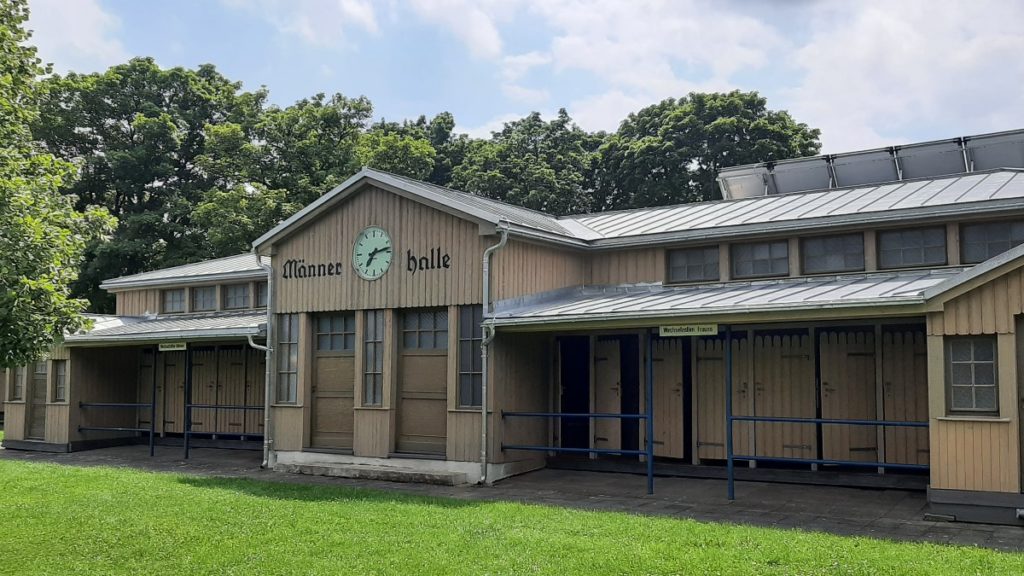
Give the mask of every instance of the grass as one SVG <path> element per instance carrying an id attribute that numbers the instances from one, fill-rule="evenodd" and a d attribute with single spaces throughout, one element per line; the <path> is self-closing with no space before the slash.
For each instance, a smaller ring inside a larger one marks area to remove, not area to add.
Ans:
<path id="1" fill-rule="evenodd" d="M 891 542 L 809 533 L 517 504 L 440 499 L 341 487 L 302 485 L 234 479 L 203 478 L 111 468 L 84 468 L 0 460 L 0 573 L 55 574 L 254 574 L 725 574 L 1024 574 L 1024 556 L 974 548 Z"/>

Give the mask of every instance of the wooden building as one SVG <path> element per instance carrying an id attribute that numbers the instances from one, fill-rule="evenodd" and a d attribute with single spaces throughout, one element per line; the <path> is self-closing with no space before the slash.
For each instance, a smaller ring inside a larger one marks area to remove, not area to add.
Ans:
<path id="1" fill-rule="evenodd" d="M 366 168 L 255 241 L 253 254 L 112 280 L 104 286 L 118 295 L 118 316 L 99 319 L 91 331 L 71 337 L 38 365 L 6 374 L 7 446 L 26 449 L 69 449 L 145 437 L 147 428 L 164 440 L 183 436 L 211 442 L 262 440 L 267 465 L 281 469 L 346 475 L 415 473 L 455 482 L 489 482 L 544 466 L 567 453 L 606 460 L 713 466 L 732 460 L 745 466 L 859 470 L 866 474 L 920 474 L 927 478 L 932 508 L 957 519 L 1015 523 L 1023 506 L 1021 407 L 1024 294 L 1024 133 L 1016 132 L 730 169 L 721 174 L 722 201 L 559 218 Z M 267 365 L 261 343 L 272 347 Z M 141 404 L 113 409 L 103 403 Z"/>

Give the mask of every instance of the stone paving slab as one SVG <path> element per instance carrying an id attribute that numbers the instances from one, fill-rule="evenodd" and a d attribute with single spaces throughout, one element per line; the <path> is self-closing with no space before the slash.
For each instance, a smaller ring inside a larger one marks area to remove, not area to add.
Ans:
<path id="1" fill-rule="evenodd" d="M 61 454 L 0 450 L 0 460 L 47 462 L 79 466 L 112 466 L 204 476 L 236 477 L 311 485 L 351 486 L 430 496 L 470 500 L 509 501 L 574 508 L 693 519 L 703 521 L 803 530 L 904 541 L 917 541 L 987 547 L 1007 551 L 1024 551 L 1024 528 L 1018 527 L 928 521 L 923 518 L 928 509 L 924 492 L 742 482 L 736 484 L 736 501 L 726 499 L 726 482 L 720 479 L 656 478 L 654 495 L 646 495 L 646 478 L 637 475 L 544 469 L 504 480 L 492 486 L 441 486 L 293 474 L 259 469 L 261 453 L 241 450 L 194 448 L 191 459 L 185 461 L 181 447 L 158 446 L 156 456 L 150 459 L 146 446 L 127 446 Z"/>

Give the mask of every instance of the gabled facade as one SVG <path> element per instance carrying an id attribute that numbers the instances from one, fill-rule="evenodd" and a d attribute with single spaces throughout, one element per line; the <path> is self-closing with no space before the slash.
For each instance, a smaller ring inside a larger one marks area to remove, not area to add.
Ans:
<path id="1" fill-rule="evenodd" d="M 118 318 L 64 343 L 71 360 L 69 390 L 107 390 L 80 396 L 88 403 L 145 401 L 162 416 L 129 415 L 114 433 L 83 422 L 90 409 L 66 407 L 67 436 L 54 436 L 72 449 L 81 434 L 127 439 L 149 426 L 163 439 L 182 435 L 212 442 L 262 439 L 268 465 L 301 472 L 358 475 L 370 470 L 410 471 L 451 482 L 491 482 L 578 454 L 573 466 L 693 470 L 712 466 L 861 471 L 861 478 L 891 476 L 927 485 L 934 511 L 960 519 L 1015 523 L 1023 506 L 1020 408 L 1024 339 L 1018 338 L 1024 306 L 1024 161 L 976 170 L 969 161 L 1013 156 L 978 147 L 959 139 L 964 169 L 935 175 L 912 173 L 929 163 L 896 148 L 879 161 L 893 161 L 895 181 L 857 180 L 847 164 L 824 158 L 829 189 L 778 192 L 803 166 L 740 167 L 723 176 L 760 177 L 768 194 L 704 203 L 559 218 L 373 170 L 364 170 L 255 241 L 253 254 L 109 281 L 103 286 L 118 293 Z M 8 421 L 29 430 L 26 394 L 23 380 L 8 375 Z M 9 432 L 8 444 L 31 448 L 28 437 Z M 84 367 L 103 364 L 135 367 L 117 373 Z M 184 343 L 184 351 L 161 351 L 158 344 Z M 243 284 L 248 283 L 249 305 L 239 307 Z M 1024 144 L 1003 134 L 999 146 Z M 265 364 L 261 344 L 272 348 Z"/>

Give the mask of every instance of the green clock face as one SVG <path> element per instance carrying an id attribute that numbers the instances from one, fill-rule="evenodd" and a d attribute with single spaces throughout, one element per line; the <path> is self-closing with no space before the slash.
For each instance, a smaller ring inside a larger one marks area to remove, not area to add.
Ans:
<path id="1" fill-rule="evenodd" d="M 393 249 L 390 237 L 384 229 L 376 226 L 370 226 L 361 231 L 356 238 L 353 246 L 352 261 L 355 272 L 362 278 L 368 280 L 376 280 L 387 272 L 393 260 Z"/>

